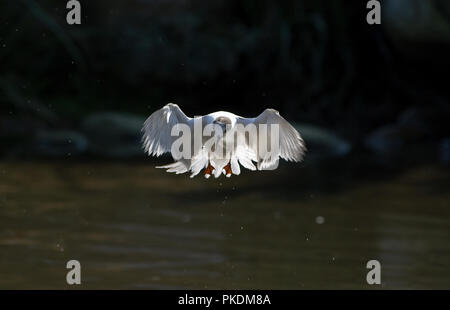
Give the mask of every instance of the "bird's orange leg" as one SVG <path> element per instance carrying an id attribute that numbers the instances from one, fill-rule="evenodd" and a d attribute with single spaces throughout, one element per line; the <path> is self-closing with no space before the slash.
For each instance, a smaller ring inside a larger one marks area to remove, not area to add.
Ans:
<path id="1" fill-rule="evenodd" d="M 214 168 L 208 161 L 208 166 L 206 168 L 204 172 L 205 178 L 209 178 L 214 170 Z"/>
<path id="2" fill-rule="evenodd" d="M 224 168 L 226 177 L 231 177 L 232 173 L 231 165 L 229 162 Z"/>

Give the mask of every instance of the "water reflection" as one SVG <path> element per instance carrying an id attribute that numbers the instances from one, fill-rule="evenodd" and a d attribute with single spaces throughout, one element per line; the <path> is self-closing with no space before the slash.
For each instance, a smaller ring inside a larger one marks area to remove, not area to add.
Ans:
<path id="1" fill-rule="evenodd" d="M 448 208 L 449 194 L 445 189 L 449 182 L 448 171 L 436 166 L 428 165 L 370 178 L 351 162 L 333 170 L 325 165 L 285 165 L 276 171 L 248 173 L 229 179 L 208 180 L 168 174 L 147 163 L 42 163 L 3 162 L 0 166 L 0 288 L 67 288 L 65 263 L 71 259 L 80 260 L 82 267 L 82 288 L 223 288 L 324 289 L 371 288 L 365 282 L 365 263 L 372 258 L 382 262 L 382 288 L 450 288 L 450 212 Z"/>

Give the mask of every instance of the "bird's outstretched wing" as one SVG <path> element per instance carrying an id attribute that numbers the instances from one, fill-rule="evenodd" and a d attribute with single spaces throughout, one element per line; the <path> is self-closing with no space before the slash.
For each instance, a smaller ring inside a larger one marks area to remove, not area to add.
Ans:
<path id="1" fill-rule="evenodd" d="M 174 125 L 181 123 L 191 126 L 191 118 L 187 117 L 176 104 L 169 103 L 159 110 L 158 110 L 151 114 L 145 122 L 142 130 L 143 134 L 143 138 L 142 138 L 144 150 L 150 155 L 159 156 L 167 152 L 171 152 L 171 147 L 176 138 L 171 135 L 171 131 Z"/>
<path id="2" fill-rule="evenodd" d="M 293 161 L 298 162 L 302 160 L 306 149 L 304 142 L 297 130 L 279 114 L 279 112 L 273 109 L 267 109 L 256 118 L 238 118 L 237 122 L 245 126 L 251 123 L 256 124 L 258 138 L 252 143 L 247 135 L 243 140 L 247 144 L 244 146 L 238 146 L 236 155 L 238 158 L 239 162 L 257 161 L 257 166 L 258 170 L 268 170 L 275 169 L 278 165 L 279 156 L 280 157 L 288 161 Z M 276 153 L 271 150 L 265 153 L 264 148 L 259 148 L 261 131 L 259 125 L 261 124 L 266 124 L 269 137 L 271 132 L 270 126 L 273 124 L 277 124 L 279 129 L 279 146 Z M 241 135 L 246 133 L 237 133 Z"/>

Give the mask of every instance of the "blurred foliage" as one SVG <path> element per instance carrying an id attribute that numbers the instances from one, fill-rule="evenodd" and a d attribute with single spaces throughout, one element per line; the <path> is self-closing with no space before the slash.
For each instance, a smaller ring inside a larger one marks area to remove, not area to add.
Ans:
<path id="1" fill-rule="evenodd" d="M 65 2 L 23 0 L 19 1 L 3 1 L 0 5 L 0 97 L 2 113 L 33 115 L 49 123 L 76 122 L 90 111 L 115 110 L 148 114 L 168 102 L 176 102 L 191 116 L 222 109 L 253 116 L 266 107 L 276 108 L 293 119 L 313 122 L 342 129 L 348 135 L 354 135 L 395 119 L 399 112 L 414 104 L 436 104 L 442 96 L 448 98 L 448 90 L 441 78 L 440 65 L 430 69 L 425 61 L 412 67 L 394 48 L 381 27 L 368 26 L 365 22 L 366 2 L 311 0 L 296 1 L 240 0 L 199 1 L 179 0 L 82 1 L 82 26 L 67 26 Z"/>

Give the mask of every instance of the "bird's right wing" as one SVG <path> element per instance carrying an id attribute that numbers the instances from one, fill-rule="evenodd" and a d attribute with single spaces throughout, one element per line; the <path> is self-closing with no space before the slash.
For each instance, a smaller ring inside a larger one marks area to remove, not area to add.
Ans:
<path id="1" fill-rule="evenodd" d="M 187 117 L 176 104 L 169 103 L 159 110 L 158 110 L 151 114 L 145 122 L 142 130 L 143 134 L 143 138 L 142 138 L 144 150 L 150 155 L 159 156 L 164 153 L 171 152 L 172 143 L 178 138 L 171 135 L 172 127 L 178 124 L 185 124 L 191 127 L 191 118 Z"/>

